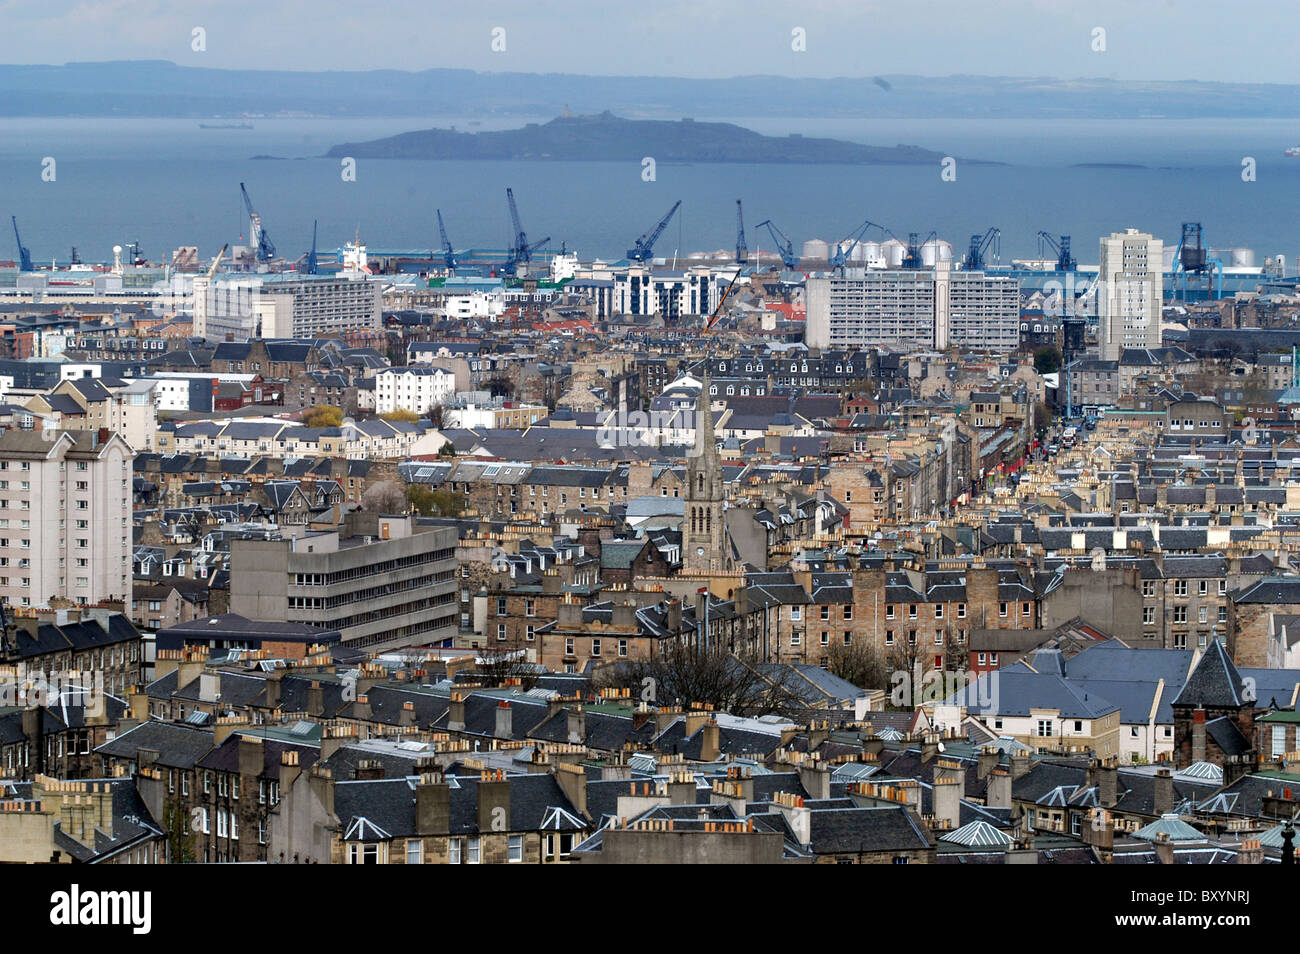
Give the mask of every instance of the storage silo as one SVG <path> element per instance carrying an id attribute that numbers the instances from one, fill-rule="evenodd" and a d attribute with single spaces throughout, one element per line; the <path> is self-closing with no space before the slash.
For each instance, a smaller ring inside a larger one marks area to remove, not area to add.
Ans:
<path id="1" fill-rule="evenodd" d="M 826 241 L 818 239 L 812 239 L 803 242 L 801 257 L 805 260 L 810 260 L 824 262 L 829 259 L 829 246 Z"/>
<path id="2" fill-rule="evenodd" d="M 881 244 L 881 252 L 887 266 L 891 268 L 898 268 L 902 266 L 906 253 L 906 245 L 898 239 L 891 238 Z"/>

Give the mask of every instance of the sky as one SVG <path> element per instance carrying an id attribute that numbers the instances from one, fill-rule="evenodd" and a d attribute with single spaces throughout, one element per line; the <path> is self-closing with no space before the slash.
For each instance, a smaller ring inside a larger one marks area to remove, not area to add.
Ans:
<path id="1" fill-rule="evenodd" d="M 462 68 L 480 71 L 719 77 L 765 74 L 782 76 L 979 75 L 1283 83 L 1300 83 L 1300 30 L 1296 30 L 1296 0 L 1256 0 L 1239 6 L 1223 0 L 930 0 L 918 4 L 907 0 L 645 0 L 495 0 L 491 3 L 395 0 L 372 4 L 338 0 L 87 0 L 0 0 L 0 64 L 60 64 L 71 61 L 162 59 L 183 65 L 248 69 L 337 70 Z M 206 49 L 193 50 L 194 29 L 203 29 Z M 805 50 L 793 50 L 798 29 L 804 30 Z"/>

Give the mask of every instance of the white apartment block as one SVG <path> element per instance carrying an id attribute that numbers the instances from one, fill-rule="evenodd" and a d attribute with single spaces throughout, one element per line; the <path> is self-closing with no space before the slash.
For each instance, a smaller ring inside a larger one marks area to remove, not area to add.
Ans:
<path id="1" fill-rule="evenodd" d="M 1163 293 L 1163 241 L 1131 228 L 1100 239 L 1100 264 L 1097 291 L 1098 331 L 1101 360 L 1118 360 L 1125 348 L 1157 348 L 1161 346 L 1161 313 Z"/>
<path id="2" fill-rule="evenodd" d="M 849 349 L 888 344 L 944 349 L 952 345 L 973 351 L 1008 352 L 1018 348 L 1020 308 L 1018 279 L 979 271 L 952 271 L 949 263 L 942 262 L 932 269 L 869 270 L 849 268 L 841 274 L 807 279 L 805 342 L 810 348 Z"/>
<path id="3" fill-rule="evenodd" d="M 728 272 L 715 274 L 711 268 L 697 267 L 685 271 L 661 270 L 652 271 L 647 267 L 634 266 L 614 272 L 613 313 L 628 315 L 662 315 L 668 319 L 684 315 L 709 315 L 715 310 L 722 295 L 732 280 L 734 269 Z"/>
<path id="4" fill-rule="evenodd" d="M 0 596 L 10 607 L 48 607 L 54 598 L 84 605 L 119 599 L 129 616 L 132 602 L 131 528 L 133 451 L 121 437 L 112 433 L 102 440 L 97 432 L 7 429 L 0 434 Z"/>
<path id="5" fill-rule="evenodd" d="M 400 409 L 411 411 L 422 415 L 432 407 L 441 405 L 451 399 L 456 392 L 455 373 L 441 368 L 416 367 L 387 368 L 375 375 L 375 411 L 382 415 Z"/>

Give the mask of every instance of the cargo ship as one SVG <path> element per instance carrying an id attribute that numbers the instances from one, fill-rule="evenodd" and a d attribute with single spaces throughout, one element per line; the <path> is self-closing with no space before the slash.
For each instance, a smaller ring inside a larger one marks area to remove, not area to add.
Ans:
<path id="1" fill-rule="evenodd" d="M 198 128 L 205 129 L 229 129 L 250 130 L 254 128 L 252 122 L 241 122 L 239 123 L 226 123 L 222 124 L 212 123 L 200 123 Z"/>

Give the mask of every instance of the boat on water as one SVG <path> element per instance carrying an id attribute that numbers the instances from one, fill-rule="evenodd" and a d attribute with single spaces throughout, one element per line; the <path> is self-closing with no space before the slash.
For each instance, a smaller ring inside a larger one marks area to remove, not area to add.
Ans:
<path id="1" fill-rule="evenodd" d="M 1287 148 L 1284 152 L 1284 154 L 1289 157 L 1300 157 L 1300 145 Z"/>
<path id="2" fill-rule="evenodd" d="M 251 122 L 242 122 L 238 123 L 200 123 L 198 128 L 205 129 L 229 129 L 250 130 L 254 128 Z"/>

